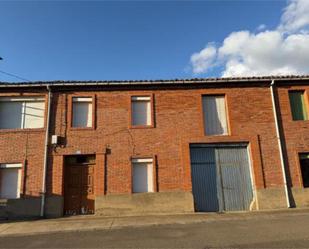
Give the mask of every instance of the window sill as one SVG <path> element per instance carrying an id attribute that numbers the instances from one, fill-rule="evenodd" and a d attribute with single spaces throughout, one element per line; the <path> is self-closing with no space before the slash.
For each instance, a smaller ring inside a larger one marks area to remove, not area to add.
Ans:
<path id="1" fill-rule="evenodd" d="M 305 120 L 293 120 L 292 118 L 292 122 L 308 122 L 309 120 L 309 119 Z"/>
<path id="2" fill-rule="evenodd" d="M 232 135 L 230 134 L 225 134 L 211 135 L 204 134 L 205 137 L 228 137 Z"/>
<path id="3" fill-rule="evenodd" d="M 70 129 L 68 130 L 73 131 L 81 131 L 90 130 L 88 131 L 92 130 L 95 130 L 95 128 L 93 127 L 70 127 Z"/>
<path id="4" fill-rule="evenodd" d="M 155 128 L 154 125 L 139 125 L 137 126 L 131 126 L 128 128 L 133 129 L 144 129 Z"/>
<path id="5" fill-rule="evenodd" d="M 153 191 L 154 192 L 132 192 L 132 195 L 139 195 L 152 194 L 157 193 Z"/>
<path id="6" fill-rule="evenodd" d="M 45 127 L 43 128 L 35 128 L 19 129 L 0 129 L 0 133 L 18 133 L 27 132 L 25 133 L 34 132 L 41 132 L 45 131 Z"/>

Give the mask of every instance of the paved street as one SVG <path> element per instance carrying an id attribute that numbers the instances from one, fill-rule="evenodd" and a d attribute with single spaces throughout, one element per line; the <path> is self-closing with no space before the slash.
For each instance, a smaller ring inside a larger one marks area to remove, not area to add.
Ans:
<path id="1" fill-rule="evenodd" d="M 301 212 L 268 213 L 256 214 L 242 214 L 222 215 L 217 219 L 200 219 L 192 223 L 187 219 L 175 224 L 134 226 L 120 226 L 113 228 L 111 226 L 107 229 L 97 229 L 89 231 L 85 230 L 75 231 L 55 232 L 48 234 L 14 236 L 14 235 L 5 236 L 1 235 L 0 242 L 0 248 L 103 248 L 193 248 L 225 247 L 242 248 L 296 248 L 309 248 L 309 211 Z M 91 222 L 95 222 L 94 218 Z"/>

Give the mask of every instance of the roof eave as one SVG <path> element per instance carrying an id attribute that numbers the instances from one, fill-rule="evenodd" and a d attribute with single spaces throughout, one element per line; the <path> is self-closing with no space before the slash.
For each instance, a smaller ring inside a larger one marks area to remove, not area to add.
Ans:
<path id="1" fill-rule="evenodd" d="M 91 82 L 70 81 L 58 83 L 55 81 L 37 82 L 29 83 L 25 82 L 21 83 L 0 83 L 0 88 L 6 88 L 29 87 L 45 87 L 48 85 L 54 87 L 58 87 L 63 86 L 67 87 L 74 86 L 126 86 L 130 85 L 134 86 L 157 85 L 166 85 L 201 84 L 210 84 L 241 83 L 249 83 L 253 82 L 257 83 L 259 82 L 263 83 L 274 80 L 278 82 L 289 81 L 309 81 L 309 76 L 278 76 L 280 77 L 272 76 L 267 77 L 262 77 L 234 78 L 220 78 L 198 79 L 171 80 L 145 81 L 103 81 L 105 82 L 95 81 Z"/>

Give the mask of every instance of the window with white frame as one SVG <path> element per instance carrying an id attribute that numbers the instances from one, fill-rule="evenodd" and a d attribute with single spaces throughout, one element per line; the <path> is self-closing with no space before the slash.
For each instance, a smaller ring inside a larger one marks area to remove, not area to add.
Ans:
<path id="1" fill-rule="evenodd" d="M 149 96 L 132 96 L 131 99 L 131 116 L 132 126 L 150 126 L 152 125 L 152 121 L 151 114 L 152 116 L 151 109 L 151 97 Z"/>
<path id="2" fill-rule="evenodd" d="M 0 97 L 0 129 L 16 129 L 39 128 L 43 128 L 44 126 L 45 102 L 44 98 L 40 97 Z"/>
<path id="3" fill-rule="evenodd" d="M 154 191 L 153 180 L 153 159 L 151 158 L 143 158 L 139 159 L 132 159 L 132 163 L 133 177 L 133 185 L 132 189 L 133 193 L 152 192 Z"/>
<path id="4" fill-rule="evenodd" d="M 72 100 L 72 127 L 92 127 L 93 125 L 93 105 L 92 101 L 93 101 L 92 97 L 73 97 Z"/>
<path id="5" fill-rule="evenodd" d="M 20 164 L 0 164 L 0 199 L 15 199 L 20 198 L 20 194 L 21 176 L 21 169 L 22 165 Z"/>
<path id="6" fill-rule="evenodd" d="M 225 100 L 225 96 L 223 95 L 204 95 L 203 98 L 203 107 L 204 125 L 204 129 L 205 135 L 227 135 L 228 133 L 228 128 L 226 110 Z"/>

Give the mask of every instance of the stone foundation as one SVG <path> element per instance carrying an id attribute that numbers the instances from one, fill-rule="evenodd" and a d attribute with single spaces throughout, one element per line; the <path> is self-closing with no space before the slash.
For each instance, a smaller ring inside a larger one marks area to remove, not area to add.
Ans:
<path id="1" fill-rule="evenodd" d="M 21 219 L 36 218 L 40 217 L 40 212 L 41 198 L 37 197 L 25 197 L 27 198 L 13 199 L 4 199 L 0 200 L 0 218 L 3 219 Z"/>
<path id="2" fill-rule="evenodd" d="M 138 215 L 151 214 L 174 213 L 194 213 L 193 197 L 191 192 L 160 192 L 158 193 L 147 193 L 125 194 L 118 194 L 102 196 L 96 198 L 95 203 L 95 211 L 96 215 L 114 216 L 127 215 Z"/>
<path id="3" fill-rule="evenodd" d="M 265 189 L 258 189 L 256 190 L 258 211 L 259 210 L 276 209 L 282 209 L 287 208 L 287 206 L 285 192 L 284 188 L 267 188 Z"/>
<path id="4" fill-rule="evenodd" d="M 309 188 L 292 188 L 292 193 L 296 207 L 309 207 Z"/>
<path id="5" fill-rule="evenodd" d="M 53 218 L 62 217 L 63 215 L 63 208 L 64 200 L 63 196 L 57 195 L 51 195 L 53 196 L 48 196 L 46 197 L 45 208 L 45 217 L 48 218 Z"/>

